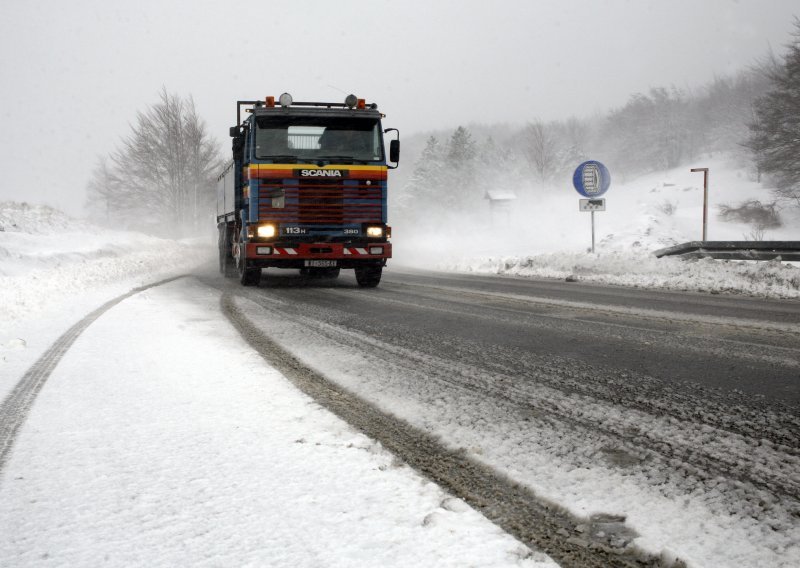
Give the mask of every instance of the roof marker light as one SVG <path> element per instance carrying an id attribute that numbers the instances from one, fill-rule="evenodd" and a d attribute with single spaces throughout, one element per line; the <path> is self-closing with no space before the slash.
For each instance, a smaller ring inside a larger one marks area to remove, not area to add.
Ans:
<path id="1" fill-rule="evenodd" d="M 365 99 L 358 99 L 357 102 L 357 108 L 360 109 L 365 109 L 366 105 L 365 103 Z"/>
<path id="2" fill-rule="evenodd" d="M 267 96 L 265 100 L 267 108 L 268 107 L 274 107 L 275 105 L 275 101 L 274 96 Z"/>
<path id="3" fill-rule="evenodd" d="M 291 105 L 293 101 L 293 100 L 292 96 L 288 93 L 283 93 L 279 98 L 279 104 L 283 107 L 287 107 Z"/>

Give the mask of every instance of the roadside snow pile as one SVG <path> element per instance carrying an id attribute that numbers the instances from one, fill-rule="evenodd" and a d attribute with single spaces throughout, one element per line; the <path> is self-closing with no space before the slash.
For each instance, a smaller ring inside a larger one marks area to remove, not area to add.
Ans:
<path id="1" fill-rule="evenodd" d="M 26 203 L 12 202 L 0 202 L 0 231 L 33 234 L 51 234 L 66 231 L 75 231 L 90 232 L 98 229 L 87 223 L 74 219 L 60 211 L 51 207 L 43 205 L 31 205 Z"/>
<path id="2" fill-rule="evenodd" d="M 137 233 L 108 230 L 83 221 L 76 220 L 50 207 L 11 202 L 0 203 L 0 285 L 0 322 L 28 318 L 33 314 L 47 308 L 71 302 L 91 289 L 112 285 L 132 287 L 180 273 L 210 258 L 209 246 L 160 239 Z"/>
<path id="3" fill-rule="evenodd" d="M 792 263 L 744 261 L 722 261 L 710 259 L 682 260 L 675 258 L 657 258 L 645 251 L 616 252 L 591 255 L 583 253 L 560 253 L 521 257 L 465 259 L 442 264 L 443 269 L 464 272 L 575 280 L 636 287 L 719 293 L 741 294 L 773 298 L 800 298 L 800 268 Z"/>

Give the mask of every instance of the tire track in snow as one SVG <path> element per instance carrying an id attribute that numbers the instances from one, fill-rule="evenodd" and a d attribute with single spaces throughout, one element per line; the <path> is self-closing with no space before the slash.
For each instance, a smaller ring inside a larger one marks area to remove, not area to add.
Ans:
<path id="1" fill-rule="evenodd" d="M 223 289 L 220 303 L 222 311 L 249 344 L 271 365 L 277 369 L 303 392 L 348 423 L 381 444 L 427 478 L 466 502 L 504 530 L 522 542 L 546 553 L 563 566 L 586 567 L 608 567 L 683 566 L 680 561 L 674 563 L 649 555 L 634 545 L 614 546 L 607 535 L 614 532 L 630 541 L 631 532 L 622 519 L 605 515 L 598 515 L 588 520 L 575 518 L 560 507 L 540 498 L 527 488 L 489 467 L 469 458 L 464 450 L 450 450 L 432 436 L 396 417 L 383 412 L 373 405 L 310 368 L 277 344 L 254 325 L 235 304 L 234 294 Z"/>
<path id="2" fill-rule="evenodd" d="M 62 358 L 85 329 L 111 308 L 128 298 L 141 292 L 185 277 L 181 275 L 136 288 L 107 302 L 87 315 L 72 326 L 54 342 L 23 376 L 9 393 L 0 405 L 0 472 L 1 474 L 13 447 L 17 434 L 24 423 L 37 396 L 52 372 Z"/>
<path id="3" fill-rule="evenodd" d="M 329 321 L 276 307 L 290 320 L 324 338 L 324 344 L 341 346 L 344 352 L 371 351 L 376 358 L 376 367 L 399 361 L 402 376 L 417 378 L 418 384 L 437 384 L 463 407 L 468 396 L 477 410 L 487 398 L 504 409 L 500 414 L 515 414 L 540 423 L 536 429 L 540 437 L 547 430 L 558 436 L 544 446 L 585 447 L 585 451 L 601 456 L 601 461 L 627 469 L 635 467 L 650 479 L 660 479 L 661 472 L 680 471 L 684 479 L 675 483 L 689 493 L 695 484 L 729 487 L 727 494 L 755 496 L 760 491 L 793 501 L 800 490 L 796 476 L 798 458 L 793 448 L 764 443 L 766 438 L 782 439 L 780 428 L 774 433 L 771 422 L 783 423 L 779 415 L 773 414 L 765 423 L 753 424 L 750 434 L 737 433 L 734 422 L 744 414 L 740 409 L 717 408 L 720 418 L 716 427 L 700 422 L 693 416 L 700 402 L 691 398 L 681 399 L 677 392 L 661 391 L 652 398 L 667 405 L 668 409 L 609 396 L 619 391 L 620 383 L 613 382 L 614 375 L 595 370 L 581 382 L 571 364 L 544 360 L 527 360 L 525 353 L 489 355 L 476 344 L 460 344 L 452 337 L 449 341 L 459 355 L 452 359 L 441 356 L 439 341 L 417 330 L 414 340 L 404 341 L 411 336 L 396 335 L 385 341 L 380 333 L 352 330 L 332 322 L 344 319 L 343 313 Z M 627 408 L 624 419 L 614 411 L 618 404 Z M 598 392 L 582 389 L 585 382 L 601 388 Z M 506 366 L 502 361 L 514 361 L 514 366 Z M 434 346 L 431 350 L 419 351 L 426 346 Z M 522 375 L 526 381 L 514 380 Z M 428 394 L 429 401 L 437 396 Z"/>

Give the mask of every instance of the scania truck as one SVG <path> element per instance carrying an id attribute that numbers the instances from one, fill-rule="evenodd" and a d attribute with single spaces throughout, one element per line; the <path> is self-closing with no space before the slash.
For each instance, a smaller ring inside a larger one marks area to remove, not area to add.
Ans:
<path id="1" fill-rule="evenodd" d="M 397 168 L 399 160 L 399 132 L 395 128 L 382 129 L 383 115 L 375 105 L 350 94 L 343 103 L 295 102 L 287 92 L 276 100 L 272 95 L 256 101 L 237 101 L 236 126 L 230 128 L 233 157 L 217 180 L 217 217 L 220 271 L 226 276 L 237 277 L 244 286 L 258 285 L 264 268 L 298 269 L 308 277 L 337 277 L 341 269 L 354 269 L 357 282 L 361 287 L 374 287 L 379 284 L 384 266 L 392 254 L 391 229 L 387 224 L 387 170 Z M 387 159 L 383 136 L 392 132 Z M 242 108 L 249 116 L 242 120 Z"/>

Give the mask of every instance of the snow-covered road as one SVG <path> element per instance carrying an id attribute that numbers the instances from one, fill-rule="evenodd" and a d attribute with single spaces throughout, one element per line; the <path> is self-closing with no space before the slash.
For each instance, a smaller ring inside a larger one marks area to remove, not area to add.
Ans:
<path id="1" fill-rule="evenodd" d="M 793 304 L 543 282 L 390 271 L 378 290 L 364 293 L 344 276 L 337 283 L 305 283 L 298 277 L 274 275 L 255 291 L 229 286 L 238 308 L 263 332 L 304 363 L 374 405 L 437 437 L 446 445 L 532 489 L 541 500 L 557 503 L 572 513 L 576 535 L 561 530 L 565 540 L 592 540 L 596 545 L 626 548 L 629 543 L 658 557 L 679 559 L 691 566 L 795 566 L 800 559 L 800 530 L 795 521 L 800 492 L 797 418 L 800 314 Z M 596 528 L 593 519 L 622 519 L 616 535 L 606 526 Z"/>

